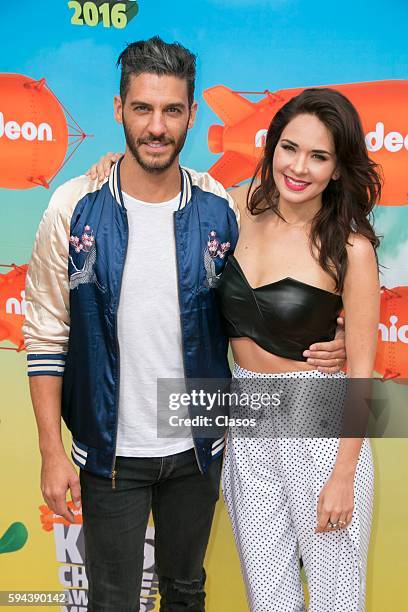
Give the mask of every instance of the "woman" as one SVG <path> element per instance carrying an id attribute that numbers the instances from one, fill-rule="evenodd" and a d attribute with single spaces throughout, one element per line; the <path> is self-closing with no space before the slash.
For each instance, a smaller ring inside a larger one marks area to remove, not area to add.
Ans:
<path id="1" fill-rule="evenodd" d="M 224 466 L 223 486 L 252 612 L 293 612 L 305 609 L 298 560 L 303 559 L 310 595 L 309 612 L 351 612 L 364 610 L 366 561 L 370 529 L 373 488 L 373 469 L 370 445 L 365 438 L 337 438 L 346 396 L 345 374 L 323 374 L 307 363 L 307 349 L 311 343 L 333 339 L 337 318 L 343 306 L 346 312 L 346 346 L 349 378 L 371 378 L 375 353 L 379 312 L 378 270 L 375 250 L 379 243 L 367 218 L 380 194 L 380 178 L 368 157 L 358 114 L 349 101 L 337 91 L 322 88 L 306 90 L 279 110 L 269 127 L 264 154 L 251 184 L 231 192 L 241 211 L 240 237 L 234 255 L 230 256 L 217 288 L 234 356 L 234 385 L 250 394 L 266 388 L 270 397 L 279 392 L 282 401 L 278 418 L 258 414 L 256 433 L 250 437 L 235 427 L 230 428 Z M 119 156 L 108 154 L 90 172 L 104 173 Z M 316 414 L 320 425 L 328 415 L 332 427 L 316 438 Z M 233 406 L 231 416 L 253 416 L 248 408 Z"/>
<path id="2" fill-rule="evenodd" d="M 289 413 L 305 420 L 330 408 L 332 416 L 341 413 L 345 400 L 345 382 L 338 375 L 322 374 L 307 364 L 303 352 L 312 338 L 330 339 L 334 334 L 336 318 L 344 305 L 346 316 L 346 347 L 349 378 L 371 378 L 375 355 L 379 312 L 379 289 L 376 250 L 379 242 L 367 218 L 380 194 L 380 179 L 373 163 L 369 160 L 359 117 L 351 103 L 337 91 L 322 88 L 306 90 L 283 106 L 274 117 L 268 131 L 264 154 L 248 192 L 235 195 L 241 210 L 240 236 L 234 256 L 230 256 L 217 289 L 233 349 L 235 385 L 248 392 L 267 386 L 269 395 L 279 392 L 281 400 L 279 418 L 260 416 L 257 436 L 249 437 L 231 427 L 225 456 L 223 486 L 240 558 L 252 612 L 291 612 L 305 609 L 299 571 L 299 555 L 303 560 L 309 588 L 311 612 L 351 612 L 364 610 L 366 560 L 370 528 L 373 487 L 373 467 L 369 441 L 363 438 L 295 437 L 299 428 L 286 418 Z M 233 407 L 231 416 L 242 415 L 242 408 Z"/>

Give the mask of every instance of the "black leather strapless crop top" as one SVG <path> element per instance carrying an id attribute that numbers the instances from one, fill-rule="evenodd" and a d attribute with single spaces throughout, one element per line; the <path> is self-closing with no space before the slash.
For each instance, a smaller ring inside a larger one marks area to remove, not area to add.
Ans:
<path id="1" fill-rule="evenodd" d="M 299 361 L 307 361 L 302 353 L 313 343 L 332 340 L 335 334 L 337 318 L 342 308 L 342 300 L 340 296 L 289 277 L 254 289 L 249 284 L 238 262 L 231 254 L 216 287 L 217 295 L 224 320 L 226 334 L 231 338 L 248 337 L 267 351 L 279 356 Z"/>

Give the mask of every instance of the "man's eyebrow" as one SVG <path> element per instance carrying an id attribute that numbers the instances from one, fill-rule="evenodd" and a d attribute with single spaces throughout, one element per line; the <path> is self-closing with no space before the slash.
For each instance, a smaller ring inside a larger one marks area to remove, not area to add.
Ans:
<path id="1" fill-rule="evenodd" d="M 154 106 L 153 105 L 148 103 L 141 100 L 133 100 L 130 104 L 131 107 L 142 106 L 143 106 L 150 109 Z M 163 107 L 166 108 L 176 108 L 185 109 L 186 107 L 185 103 L 179 102 L 169 102 Z"/>
<path id="2" fill-rule="evenodd" d="M 171 107 L 174 108 L 178 108 L 182 109 L 186 108 L 186 105 L 184 103 L 180 102 L 172 102 L 174 103 L 169 103 L 164 106 L 167 108 Z"/>
<path id="3" fill-rule="evenodd" d="M 152 105 L 146 102 L 139 100 L 132 100 L 132 103 L 131 101 L 130 106 L 144 106 L 150 108 L 152 107 Z"/>
<path id="4" fill-rule="evenodd" d="M 319 153 L 326 154 L 330 156 L 334 155 L 333 154 L 325 150 L 317 149 L 313 149 L 312 152 L 315 153 Z M 298 147 L 298 144 L 293 141 L 290 140 L 290 139 L 284 138 L 286 139 L 282 139 L 282 141 L 285 141 L 296 147 Z"/>

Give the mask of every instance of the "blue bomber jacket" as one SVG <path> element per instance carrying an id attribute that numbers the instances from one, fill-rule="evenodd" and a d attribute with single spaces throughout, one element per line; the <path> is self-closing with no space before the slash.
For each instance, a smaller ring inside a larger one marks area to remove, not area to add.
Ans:
<path id="1" fill-rule="evenodd" d="M 38 229 L 26 281 L 26 319 L 23 329 L 25 340 L 29 376 L 63 376 L 61 414 L 73 437 L 71 453 L 74 462 L 81 468 L 106 477 L 114 476 L 120 376 L 120 349 L 117 336 L 117 313 L 128 238 L 127 212 L 121 195 L 120 161 L 113 166 L 108 180 L 102 182 L 83 176 L 65 183 L 55 191 Z M 230 374 L 227 358 L 228 340 L 223 331 L 213 287 L 226 262 L 228 253 L 233 252 L 238 238 L 237 212 L 232 199 L 221 185 L 208 174 L 180 168 L 182 191 L 179 208 L 174 214 L 174 223 L 185 378 L 229 378 Z M 197 460 L 201 470 L 205 471 L 213 458 L 222 452 L 225 440 L 221 438 L 193 438 Z"/>

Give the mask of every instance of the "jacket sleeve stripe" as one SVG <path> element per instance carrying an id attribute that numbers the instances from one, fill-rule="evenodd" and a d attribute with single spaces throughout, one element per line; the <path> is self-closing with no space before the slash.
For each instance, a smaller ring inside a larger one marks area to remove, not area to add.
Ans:
<path id="1" fill-rule="evenodd" d="M 40 354 L 36 353 L 34 354 L 27 354 L 27 360 L 28 376 L 47 375 L 62 376 L 65 368 L 65 354 Z"/>
<path id="2" fill-rule="evenodd" d="M 77 453 L 77 454 L 86 458 L 88 453 L 84 450 L 78 447 L 77 444 L 76 445 L 74 441 L 72 441 L 72 450 Z"/>
<path id="3" fill-rule="evenodd" d="M 48 369 L 28 370 L 27 374 L 29 377 L 36 376 L 63 376 L 64 372 L 64 368 L 56 368 L 54 369 Z"/>
<path id="4" fill-rule="evenodd" d="M 85 458 L 80 456 L 72 449 L 71 451 L 71 455 L 76 464 L 80 466 L 78 467 L 82 467 L 85 466 L 86 462 L 86 460 Z"/>
<path id="5" fill-rule="evenodd" d="M 223 449 L 225 445 L 225 437 L 222 437 L 214 442 L 212 445 L 212 450 L 211 452 L 213 456 Z"/>
<path id="6" fill-rule="evenodd" d="M 51 361 L 56 361 L 64 363 L 65 361 L 65 357 L 66 357 L 65 353 L 59 353 L 51 354 L 43 353 L 45 354 L 39 353 L 31 353 L 27 355 L 27 361 L 31 362 L 32 361 L 44 361 L 44 360 L 48 362 Z"/>

